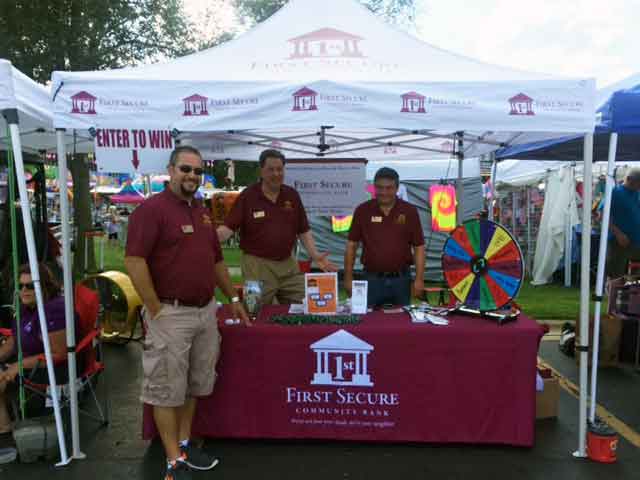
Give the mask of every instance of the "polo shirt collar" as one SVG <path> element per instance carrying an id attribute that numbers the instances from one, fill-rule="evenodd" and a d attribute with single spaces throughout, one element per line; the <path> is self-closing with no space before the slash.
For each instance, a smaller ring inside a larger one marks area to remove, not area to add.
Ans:
<path id="1" fill-rule="evenodd" d="M 193 207 L 199 205 L 199 200 L 194 197 L 190 205 L 186 200 L 179 197 L 172 191 L 170 187 L 168 187 L 163 190 L 162 194 L 165 194 L 169 199 L 175 203 L 180 205 L 184 205 Z"/>
<path id="2" fill-rule="evenodd" d="M 390 210 L 387 216 L 391 216 L 398 206 L 399 200 L 397 197 L 396 199 L 393 206 Z M 383 211 L 377 199 L 375 199 L 375 206 L 377 211 L 382 214 L 383 218 L 385 216 Z"/>
<path id="3" fill-rule="evenodd" d="M 261 180 L 257 182 L 257 187 L 259 194 L 260 198 L 261 198 L 270 203 L 274 203 L 266 196 L 262 188 L 262 180 Z M 277 204 L 280 199 L 282 194 L 283 194 L 284 189 L 282 184 L 279 189 L 278 196 L 275 203 Z"/>

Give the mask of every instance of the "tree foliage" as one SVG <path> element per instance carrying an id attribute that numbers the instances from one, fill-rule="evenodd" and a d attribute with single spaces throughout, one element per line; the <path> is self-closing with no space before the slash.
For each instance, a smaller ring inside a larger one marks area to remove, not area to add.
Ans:
<path id="1" fill-rule="evenodd" d="M 403 25 L 413 24 L 415 15 L 415 0 L 361 0 L 359 1 L 373 12 L 385 18 L 388 22 Z M 240 17 L 249 20 L 249 23 L 258 23 L 265 20 L 288 2 L 288 0 L 234 0 L 234 4 L 238 11 Z"/>
<path id="2" fill-rule="evenodd" d="M 180 55 L 188 52 L 193 42 L 188 22 L 182 14 L 182 0 L 12 0 L 0 2 L 0 57 L 7 58 L 19 69 L 40 82 L 47 82 L 53 70 L 93 70 L 118 67 Z"/>

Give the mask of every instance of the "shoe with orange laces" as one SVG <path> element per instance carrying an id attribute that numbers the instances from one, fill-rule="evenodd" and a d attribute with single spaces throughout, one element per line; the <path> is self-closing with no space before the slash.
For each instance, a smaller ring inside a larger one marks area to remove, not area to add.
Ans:
<path id="1" fill-rule="evenodd" d="M 192 474 L 191 470 L 184 460 L 179 459 L 168 463 L 167 468 L 166 474 L 163 480 L 192 480 Z"/>

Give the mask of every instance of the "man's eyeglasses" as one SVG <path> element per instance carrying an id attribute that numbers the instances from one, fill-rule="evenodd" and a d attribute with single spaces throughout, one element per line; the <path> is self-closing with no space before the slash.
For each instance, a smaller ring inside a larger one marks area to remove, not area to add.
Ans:
<path id="1" fill-rule="evenodd" d="M 28 290 L 33 290 L 34 288 L 34 283 L 32 282 L 28 282 L 26 283 L 19 283 L 20 290 L 23 290 L 21 289 L 25 288 Z"/>
<path id="2" fill-rule="evenodd" d="M 197 176 L 202 176 L 203 172 L 204 174 L 204 169 L 199 167 L 194 168 L 189 165 L 181 165 L 177 168 L 183 173 L 188 174 L 192 172 Z"/>

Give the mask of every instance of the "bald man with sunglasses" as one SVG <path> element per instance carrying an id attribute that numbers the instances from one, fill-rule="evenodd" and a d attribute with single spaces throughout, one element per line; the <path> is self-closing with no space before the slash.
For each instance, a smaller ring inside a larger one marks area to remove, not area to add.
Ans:
<path id="1" fill-rule="evenodd" d="M 211 395 L 216 378 L 215 367 L 219 355 L 221 339 L 217 328 L 215 291 L 216 285 L 229 297 L 234 315 L 250 326 L 250 322 L 233 288 L 222 254 L 211 213 L 194 197 L 203 173 L 201 154 L 191 146 L 179 146 L 172 152 L 168 167 L 170 181 L 165 191 L 148 199 L 134 211 L 130 218 L 125 264 L 133 283 L 145 306 L 144 320 L 147 330 L 142 358 L 143 368 L 142 401 L 153 406 L 154 419 L 167 455 L 167 478 L 178 480 L 191 478 L 191 470 L 210 470 L 219 460 L 190 443 L 191 426 L 198 397 Z"/>

